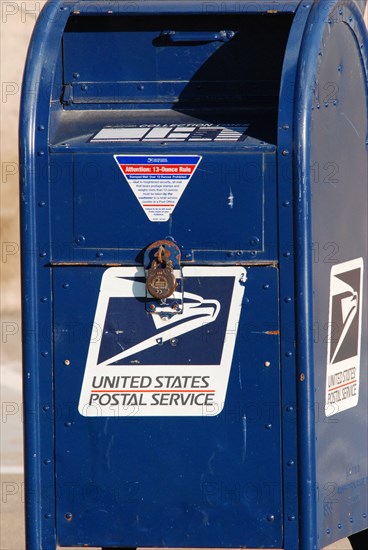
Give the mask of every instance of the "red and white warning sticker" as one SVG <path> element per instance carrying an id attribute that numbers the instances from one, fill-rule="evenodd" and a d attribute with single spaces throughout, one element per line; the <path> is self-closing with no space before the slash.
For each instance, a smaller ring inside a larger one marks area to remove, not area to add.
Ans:
<path id="1" fill-rule="evenodd" d="M 203 157 L 196 155 L 166 155 L 162 156 L 122 155 L 115 155 L 114 157 L 130 187 L 150 221 L 155 222 L 164 222 L 168 221 L 189 182 Z"/>

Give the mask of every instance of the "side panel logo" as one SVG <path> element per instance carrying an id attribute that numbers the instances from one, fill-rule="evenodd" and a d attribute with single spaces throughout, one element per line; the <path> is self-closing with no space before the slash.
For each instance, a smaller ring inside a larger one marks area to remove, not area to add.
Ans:
<path id="1" fill-rule="evenodd" d="M 146 293 L 144 268 L 122 267 L 107 269 L 103 275 L 89 348 L 79 406 L 79 412 L 85 416 L 189 416 L 216 415 L 221 412 L 225 400 L 243 299 L 246 271 L 241 267 L 186 267 L 182 269 L 185 281 L 183 313 L 166 320 L 155 314 L 147 314 L 144 305 Z"/>
<path id="2" fill-rule="evenodd" d="M 326 401 L 325 411 L 327 417 L 358 405 L 359 393 L 360 359 L 362 316 L 363 306 L 363 259 L 359 258 L 333 267 L 331 271 L 330 282 L 330 288 L 327 363 Z"/>

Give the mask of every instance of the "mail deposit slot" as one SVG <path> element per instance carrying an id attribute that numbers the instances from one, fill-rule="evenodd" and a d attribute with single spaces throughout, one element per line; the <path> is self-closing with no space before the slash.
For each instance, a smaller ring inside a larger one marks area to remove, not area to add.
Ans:
<path id="1" fill-rule="evenodd" d="M 368 528 L 367 465 L 367 34 L 359 4 L 354 1 L 240 1 L 236 2 L 51 0 L 40 15 L 30 47 L 24 79 L 20 131 L 21 177 L 27 549 L 86 546 L 105 548 L 167 547 L 314 550 Z"/>

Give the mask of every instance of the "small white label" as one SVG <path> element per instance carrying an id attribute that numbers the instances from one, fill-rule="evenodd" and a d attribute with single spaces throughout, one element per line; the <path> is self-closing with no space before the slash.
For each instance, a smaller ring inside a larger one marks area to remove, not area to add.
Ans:
<path id="1" fill-rule="evenodd" d="M 328 332 L 327 359 L 326 398 L 325 411 L 326 416 L 331 416 L 358 405 L 359 395 L 361 337 L 363 302 L 363 257 L 354 260 L 333 266 L 331 270 L 330 283 L 329 317 Z"/>
<path id="2" fill-rule="evenodd" d="M 143 267 L 120 267 L 107 269 L 103 275 L 89 347 L 78 411 L 84 416 L 217 416 L 222 410 L 225 402 L 246 281 L 246 270 L 241 266 L 219 267 L 204 267 L 184 266 L 183 271 L 185 286 L 183 300 L 183 313 L 164 319 L 156 314 L 147 314 L 145 308 L 145 271 Z"/>
<path id="3" fill-rule="evenodd" d="M 199 164 L 203 157 L 196 155 L 153 155 L 149 156 L 137 155 L 114 155 L 115 159 L 126 180 L 147 216 L 151 222 L 164 222 L 168 221 Z"/>
<path id="4" fill-rule="evenodd" d="M 229 124 L 225 125 L 199 124 L 185 125 L 187 124 L 176 124 L 168 125 L 152 124 L 149 125 L 106 126 L 97 133 L 91 140 L 92 143 L 111 142 L 196 142 L 237 142 L 244 141 L 247 137 L 247 131 L 250 125 Z"/>

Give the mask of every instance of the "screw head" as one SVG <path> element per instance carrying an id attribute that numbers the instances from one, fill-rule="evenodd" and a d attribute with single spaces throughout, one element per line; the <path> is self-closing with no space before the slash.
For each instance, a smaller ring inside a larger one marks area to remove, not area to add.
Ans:
<path id="1" fill-rule="evenodd" d="M 264 364 L 265 367 L 268 368 L 271 366 L 271 362 L 267 361 L 265 361 Z"/>
<path id="2" fill-rule="evenodd" d="M 275 518 L 275 516 L 271 514 L 269 515 L 268 515 L 266 519 L 267 519 L 268 522 L 274 522 Z"/>
<path id="3" fill-rule="evenodd" d="M 64 361 L 64 365 L 69 366 L 71 362 L 70 361 L 69 359 L 65 359 Z"/>
<path id="4" fill-rule="evenodd" d="M 65 514 L 65 517 L 69 522 L 72 518 L 72 513 L 69 512 Z"/>

